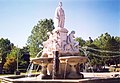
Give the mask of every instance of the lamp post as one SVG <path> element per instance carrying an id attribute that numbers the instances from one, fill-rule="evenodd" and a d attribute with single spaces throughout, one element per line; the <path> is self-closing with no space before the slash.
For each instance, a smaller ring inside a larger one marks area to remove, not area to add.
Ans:
<path id="1" fill-rule="evenodd" d="M 17 52 L 17 72 L 18 70 L 18 61 L 19 49 L 17 48 L 18 49 Z M 18 47 L 18 46 L 17 45 L 17 47 Z"/>
<path id="2" fill-rule="evenodd" d="M 0 58 L 0 75 L 2 72 L 2 58 Z"/>
<path id="3" fill-rule="evenodd" d="M 20 75 L 20 71 L 18 69 L 18 62 L 19 50 L 18 45 L 17 48 L 17 64 L 16 75 Z"/>

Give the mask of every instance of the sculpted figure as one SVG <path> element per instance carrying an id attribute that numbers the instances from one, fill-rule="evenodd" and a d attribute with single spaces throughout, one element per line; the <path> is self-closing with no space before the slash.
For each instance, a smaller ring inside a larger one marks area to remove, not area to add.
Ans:
<path id="1" fill-rule="evenodd" d="M 77 47 L 79 44 L 80 43 L 74 40 L 75 36 L 74 37 L 75 31 L 70 31 L 72 32 L 68 35 L 67 42 L 67 43 L 71 45 L 71 46 L 74 51 L 76 46 Z"/>
<path id="2" fill-rule="evenodd" d="M 48 32 L 47 34 L 49 37 L 47 41 L 43 42 L 43 46 L 47 48 L 51 43 L 52 45 L 52 33 Z"/>
<path id="3" fill-rule="evenodd" d="M 60 35 L 59 31 L 55 31 L 54 34 L 54 45 L 53 45 L 55 49 L 56 47 L 56 50 L 60 50 L 61 46 L 61 42 Z"/>
<path id="4" fill-rule="evenodd" d="M 52 40 L 53 42 L 52 37 L 53 37 L 52 33 L 48 32 L 47 34 L 49 37 L 47 41 L 43 42 L 43 46 L 44 46 L 43 50 L 42 57 L 44 57 L 48 56 L 49 51 L 51 51 L 52 45 Z"/>
<path id="5" fill-rule="evenodd" d="M 62 2 L 59 2 L 59 6 L 56 8 L 54 20 L 55 27 L 57 27 L 64 28 L 65 16 L 64 10 L 62 8 Z"/>

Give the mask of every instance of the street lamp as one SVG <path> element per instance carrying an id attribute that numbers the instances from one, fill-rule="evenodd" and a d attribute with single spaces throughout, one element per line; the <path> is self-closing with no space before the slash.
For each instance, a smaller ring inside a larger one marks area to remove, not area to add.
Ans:
<path id="1" fill-rule="evenodd" d="M 18 45 L 17 48 L 17 64 L 16 75 L 20 75 L 20 71 L 18 69 L 18 62 L 19 50 Z"/>
<path id="2" fill-rule="evenodd" d="M 0 63 L 2 63 L 2 58 L 0 55 Z M 0 49 L 1 51 L 1 47 Z M 1 55 L 1 52 L 0 54 Z"/>
<path id="3" fill-rule="evenodd" d="M 17 51 L 17 72 L 18 70 L 18 61 L 19 49 Z"/>

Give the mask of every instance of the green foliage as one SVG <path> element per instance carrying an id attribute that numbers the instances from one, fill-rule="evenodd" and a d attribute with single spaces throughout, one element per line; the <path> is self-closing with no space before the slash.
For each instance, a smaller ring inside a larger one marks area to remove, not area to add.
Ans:
<path id="1" fill-rule="evenodd" d="M 20 48 L 20 52 L 19 52 L 21 56 L 19 59 L 19 69 L 23 68 L 21 69 L 27 69 L 27 68 L 29 64 L 30 60 L 29 50 L 27 46 L 25 48 L 24 46 L 21 50 Z"/>
<path id="2" fill-rule="evenodd" d="M 17 65 L 17 55 L 18 57 L 18 68 L 21 67 L 19 68 L 26 69 L 27 68 L 30 60 L 29 59 L 29 54 L 28 47 L 24 47 L 21 49 L 15 46 L 14 46 L 10 49 L 13 49 L 8 53 L 7 54 L 5 60 L 6 60 L 4 66 L 3 67 L 5 72 L 8 73 L 14 73 L 15 69 L 16 71 Z"/>
<path id="3" fill-rule="evenodd" d="M 84 41 L 81 37 L 78 37 L 74 39 L 79 42 L 79 46 L 82 47 L 84 46 L 86 42 L 85 43 L 85 39 Z M 79 50 L 80 51 L 80 55 L 84 55 L 83 51 Z"/>
<path id="4" fill-rule="evenodd" d="M 37 25 L 33 27 L 31 34 L 28 38 L 27 44 L 28 44 L 31 57 L 35 57 L 40 50 L 42 50 L 42 48 L 40 48 L 44 45 L 42 44 L 44 40 L 45 41 L 48 39 L 47 32 L 49 32 L 53 30 L 54 28 L 52 19 L 47 20 L 49 19 L 47 19 L 43 19 L 45 20 L 38 21 Z"/>
<path id="5" fill-rule="evenodd" d="M 106 33 L 104 34 L 100 34 L 102 35 L 97 38 L 91 43 L 89 42 L 91 41 L 86 41 L 86 45 L 89 47 L 90 47 L 101 50 L 114 51 L 120 51 L 120 37 L 114 37 L 109 35 L 111 34 Z M 93 56 L 89 56 L 92 58 L 91 61 L 92 63 L 97 64 L 104 65 L 112 63 L 110 64 L 116 64 L 120 63 L 119 57 L 108 57 L 111 56 L 116 56 L 120 54 L 116 53 L 112 53 L 100 52 L 91 50 L 87 50 L 97 55 L 99 56 L 97 57 Z M 102 57 L 105 56 L 107 57 Z"/>
<path id="6" fill-rule="evenodd" d="M 0 62 L 2 65 L 1 64 L 2 67 L 0 69 L 0 73 L 1 73 L 3 69 L 2 69 L 4 64 L 6 61 L 6 57 L 8 53 L 10 53 L 11 50 L 14 45 L 12 45 L 14 44 L 10 42 L 10 40 L 2 38 L 0 40 Z"/>
<path id="7" fill-rule="evenodd" d="M 5 62 L 4 59 L 5 60 L 7 53 L 9 53 L 13 45 L 10 41 L 11 40 L 1 38 L 0 41 L 0 59 L 3 60 L 3 63 Z"/>
<path id="8" fill-rule="evenodd" d="M 79 44 L 81 47 L 85 45 L 85 39 L 84 41 L 81 37 L 77 37 L 75 40 L 79 42 Z"/>
<path id="9" fill-rule="evenodd" d="M 16 66 L 17 62 L 16 64 L 16 58 L 15 57 L 11 57 L 7 59 L 5 65 L 4 63 L 4 67 L 3 67 L 5 71 L 10 73 L 14 73 L 15 69 L 16 71 Z"/>
<path id="10" fill-rule="evenodd" d="M 17 63 L 17 57 L 19 50 L 20 49 L 14 46 L 11 51 L 10 54 L 7 54 L 6 61 L 3 67 L 6 72 L 14 73 L 15 69 L 16 70 L 17 65 L 16 61 Z M 19 56 L 18 55 L 18 57 L 19 57 Z"/>
<path id="11" fill-rule="evenodd" d="M 20 49 L 14 46 L 11 51 L 10 54 L 7 55 L 6 59 L 8 59 L 12 57 L 14 57 L 16 60 L 18 52 Z"/>

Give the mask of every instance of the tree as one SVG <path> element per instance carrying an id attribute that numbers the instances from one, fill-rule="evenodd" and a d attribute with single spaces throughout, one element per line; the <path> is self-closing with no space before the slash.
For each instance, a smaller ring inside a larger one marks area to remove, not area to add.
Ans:
<path id="1" fill-rule="evenodd" d="M 75 40 L 79 42 L 79 44 L 81 47 L 85 45 L 85 39 L 84 41 L 81 37 L 77 37 Z"/>
<path id="2" fill-rule="evenodd" d="M 93 43 L 89 44 L 90 47 L 94 45 L 96 47 L 93 47 L 93 48 L 97 47 L 96 48 L 100 50 L 113 51 L 119 51 L 120 45 L 119 41 L 119 37 L 115 37 L 110 35 L 111 34 L 106 33 L 105 34 L 101 34 L 101 36 L 100 36 L 93 41 Z M 113 56 L 117 55 L 119 54 L 115 53 L 101 52 L 103 51 L 99 52 L 100 51 L 95 52 L 97 51 L 92 52 L 95 53 L 101 56 L 98 57 L 101 57 L 101 62 L 99 62 L 103 65 L 106 65 L 104 64 L 108 63 L 108 60 L 110 62 L 111 61 L 115 63 L 116 65 L 118 63 L 118 59 L 117 61 L 118 58 L 114 58 L 112 57 L 112 58 L 108 56 Z"/>
<path id="3" fill-rule="evenodd" d="M 27 68 L 29 64 L 30 58 L 29 60 L 30 55 L 29 54 L 28 47 L 24 47 L 21 49 L 15 46 L 14 46 L 9 54 L 7 54 L 6 61 L 3 68 L 4 68 L 5 72 L 8 73 L 14 73 L 15 70 L 16 72 L 17 66 L 18 65 L 18 69 L 22 71 L 27 69 Z M 17 62 L 17 57 L 18 59 L 18 64 Z"/>
<path id="4" fill-rule="evenodd" d="M 84 41 L 81 37 L 78 37 L 74 39 L 79 42 L 79 46 L 82 47 L 85 45 L 85 39 Z M 78 50 L 80 51 L 80 55 L 84 55 L 84 52 L 82 50 Z"/>
<path id="5" fill-rule="evenodd" d="M 44 19 L 39 21 L 38 21 L 37 25 L 33 27 L 31 34 L 28 38 L 27 44 L 28 44 L 29 49 L 31 57 L 35 57 L 40 50 L 42 50 L 43 43 L 42 45 L 42 43 L 48 39 L 47 32 L 51 31 L 50 32 L 54 29 L 54 28 L 52 19 L 47 20 L 49 19 Z"/>
<path id="6" fill-rule="evenodd" d="M 3 68 L 4 68 L 5 71 L 10 73 L 14 73 L 15 69 L 16 71 L 17 65 L 17 55 L 19 58 L 20 56 L 21 55 L 18 56 L 18 53 L 20 49 L 14 46 L 9 54 L 7 54 L 6 61 Z M 19 60 L 19 59 L 18 58 L 18 60 Z"/>
<path id="7" fill-rule="evenodd" d="M 23 69 L 21 70 L 26 69 L 27 69 L 28 66 L 30 62 L 30 59 L 29 50 L 27 46 L 25 48 L 24 46 L 21 50 L 20 48 L 20 55 L 21 55 L 19 63 L 19 69 Z"/>
<path id="8" fill-rule="evenodd" d="M 6 57 L 8 53 L 10 53 L 11 50 L 14 45 L 14 44 L 10 42 L 10 40 L 2 38 L 0 40 L 0 60 L 1 62 L 0 73 L 2 73 L 2 69 L 4 64 L 6 61 Z"/>

